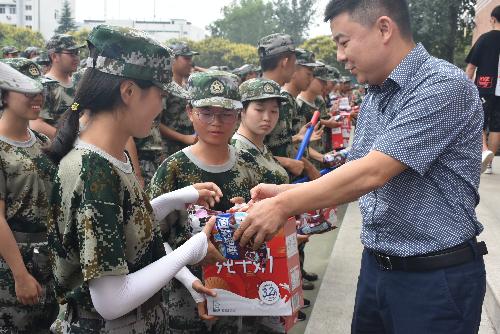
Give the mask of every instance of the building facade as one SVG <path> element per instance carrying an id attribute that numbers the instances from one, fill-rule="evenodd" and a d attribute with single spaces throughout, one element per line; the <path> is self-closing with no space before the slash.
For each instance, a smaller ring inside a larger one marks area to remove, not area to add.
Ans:
<path id="1" fill-rule="evenodd" d="M 491 13 L 494 8 L 500 4 L 500 0 L 477 0 L 476 9 L 475 24 L 475 28 L 473 34 L 473 45 L 480 35 L 486 32 L 490 31 L 492 28 L 490 23 Z"/>

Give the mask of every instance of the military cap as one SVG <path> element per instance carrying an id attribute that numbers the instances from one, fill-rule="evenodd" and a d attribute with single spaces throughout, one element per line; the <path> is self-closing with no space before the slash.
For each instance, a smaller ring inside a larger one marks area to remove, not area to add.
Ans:
<path id="1" fill-rule="evenodd" d="M 43 76 L 39 67 L 34 61 L 29 59 L 20 57 L 21 58 L 15 58 L 1 59 L 0 61 L 10 66 L 21 73 L 43 84 L 54 82 L 57 81 Z"/>
<path id="2" fill-rule="evenodd" d="M 60 52 L 64 50 L 74 50 L 79 49 L 85 47 L 85 45 L 77 45 L 73 36 L 66 34 L 55 34 L 47 41 L 46 46 L 46 50 L 49 52 Z"/>
<path id="3" fill-rule="evenodd" d="M 10 46 L 4 46 L 2 49 L 2 54 L 4 55 L 8 54 L 12 54 L 19 53 L 19 51 L 16 47 Z"/>
<path id="4" fill-rule="evenodd" d="M 176 43 L 178 44 L 173 44 L 168 47 L 171 49 L 172 49 L 174 55 L 177 56 L 190 56 L 199 55 L 199 53 L 190 49 L 189 45 L 185 43 Z"/>
<path id="5" fill-rule="evenodd" d="M 29 46 L 31 47 L 27 47 L 24 52 L 27 56 L 33 53 L 39 54 L 40 50 L 39 48 L 34 46 Z"/>
<path id="6" fill-rule="evenodd" d="M 106 25 L 97 25 L 90 33 L 88 37 L 88 43 L 95 48 L 95 57 L 87 59 L 87 67 L 106 73 L 132 79 L 150 81 L 164 91 L 175 91 L 178 89 L 172 84 L 172 71 L 171 67 L 172 55 L 172 51 L 151 37 L 143 31 L 128 27 L 121 27 Z"/>
<path id="7" fill-rule="evenodd" d="M 16 70 L 10 66 L 0 61 L 0 91 L 5 90 L 9 91 L 13 91 L 23 93 L 28 93 L 35 94 L 43 92 L 43 87 L 41 83 L 27 76 Z"/>
<path id="8" fill-rule="evenodd" d="M 293 41 L 291 37 L 286 34 L 282 34 L 276 33 L 264 37 L 259 40 L 258 45 L 258 54 L 261 59 L 266 58 L 288 52 L 295 52 L 295 46 Z"/>
<path id="9" fill-rule="evenodd" d="M 348 76 L 344 76 L 340 77 L 340 82 L 343 83 L 347 83 L 351 82 L 351 78 Z"/>
<path id="10" fill-rule="evenodd" d="M 313 74 L 314 78 L 325 81 L 329 81 L 330 79 L 330 75 L 329 77 L 328 69 L 324 66 L 320 66 L 322 67 L 315 67 L 313 71 Z"/>
<path id="11" fill-rule="evenodd" d="M 234 69 L 232 73 L 237 75 L 241 77 L 245 77 L 248 74 L 252 72 L 258 72 L 258 70 L 254 65 L 250 64 L 246 64 L 238 68 Z"/>
<path id="12" fill-rule="evenodd" d="M 315 56 L 314 53 L 308 50 L 302 49 L 297 48 L 295 51 L 297 59 L 296 64 L 299 65 L 309 67 L 317 67 L 324 66 L 324 64 L 319 62 L 315 60 Z"/>
<path id="13" fill-rule="evenodd" d="M 246 81 L 239 86 L 239 90 L 241 97 L 242 102 L 248 101 L 259 100 L 274 98 L 278 99 L 280 101 L 286 100 L 286 98 L 280 94 L 281 88 L 279 84 L 272 80 L 263 78 L 255 78 Z"/>
<path id="14" fill-rule="evenodd" d="M 195 107 L 200 107 L 215 106 L 227 109 L 241 109 L 242 105 L 238 88 L 239 80 L 237 76 L 231 73 L 222 71 L 207 71 L 194 73 L 188 78 L 187 87 L 191 104 Z"/>
<path id="15" fill-rule="evenodd" d="M 340 77 L 340 73 L 338 69 L 333 66 L 329 65 L 325 65 L 325 66 L 328 70 L 329 81 L 337 81 Z"/>
<path id="16" fill-rule="evenodd" d="M 50 64 L 50 60 L 47 52 L 45 51 L 39 51 L 41 52 L 37 56 L 32 59 L 35 62 L 39 65 L 48 65 Z"/>

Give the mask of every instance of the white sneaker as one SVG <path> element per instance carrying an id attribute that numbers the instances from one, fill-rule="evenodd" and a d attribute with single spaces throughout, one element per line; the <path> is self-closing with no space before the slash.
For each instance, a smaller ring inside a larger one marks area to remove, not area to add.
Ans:
<path id="1" fill-rule="evenodd" d="M 482 158 L 481 173 L 485 173 L 488 167 L 489 164 L 490 166 L 490 173 L 488 174 L 491 174 L 491 163 L 494 157 L 494 153 L 493 152 L 489 150 L 486 150 L 482 152 Z"/>
<path id="2" fill-rule="evenodd" d="M 486 169 L 484 173 L 485 174 L 493 174 L 492 169 L 492 163 L 488 164 Z"/>

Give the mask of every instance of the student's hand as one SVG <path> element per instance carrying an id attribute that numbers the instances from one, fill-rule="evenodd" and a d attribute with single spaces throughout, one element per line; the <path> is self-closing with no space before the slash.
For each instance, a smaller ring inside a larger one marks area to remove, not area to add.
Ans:
<path id="1" fill-rule="evenodd" d="M 215 183 L 211 182 L 207 182 L 203 183 L 197 183 L 192 186 L 198 191 L 199 198 L 196 204 L 205 206 L 206 207 L 213 207 L 215 204 L 220 202 L 220 199 L 223 195 L 221 190 Z"/>
<path id="2" fill-rule="evenodd" d="M 36 279 L 26 271 L 18 277 L 15 277 L 15 290 L 17 299 L 21 304 L 28 305 L 33 305 L 39 303 L 39 297 L 42 293 L 42 288 Z"/>
<path id="3" fill-rule="evenodd" d="M 182 142 L 187 145 L 192 145 L 196 143 L 198 139 L 197 135 L 185 135 L 181 138 L 183 138 Z"/>
<path id="4" fill-rule="evenodd" d="M 218 320 L 218 318 L 214 316 L 209 316 L 207 310 L 207 303 L 208 302 L 205 301 L 197 303 L 198 316 L 199 314 L 200 319 L 205 320 Z"/>
<path id="5" fill-rule="evenodd" d="M 201 281 L 197 280 L 193 282 L 192 287 L 195 291 L 201 294 L 208 295 L 212 297 L 216 297 L 216 292 L 204 286 Z M 218 319 L 214 316 L 209 316 L 207 310 L 206 303 L 206 299 L 205 301 L 197 303 L 197 308 L 200 319 L 205 320 L 216 320 Z"/>
<path id="6" fill-rule="evenodd" d="M 282 166 L 292 174 L 292 175 L 297 176 L 301 175 L 304 169 L 304 165 L 303 161 L 299 160 L 292 159 L 288 159 L 286 165 L 284 166 Z"/>
<path id="7" fill-rule="evenodd" d="M 314 180 L 322 176 L 321 175 L 320 173 L 314 165 L 308 160 L 304 158 L 302 158 L 302 160 L 304 163 L 304 171 L 307 176 L 308 176 L 309 180 L 313 181 Z"/>
<path id="8" fill-rule="evenodd" d="M 208 247 L 206 256 L 203 260 L 196 264 L 200 266 L 214 264 L 218 262 L 222 262 L 226 261 L 226 260 L 217 249 L 210 241 L 211 235 L 215 224 L 216 218 L 215 216 L 212 216 L 208 222 L 207 222 L 202 231 L 206 236 L 208 240 Z"/>
<path id="9" fill-rule="evenodd" d="M 321 122 L 321 119 L 320 122 L 317 123 L 312 134 L 310 138 L 310 142 L 321 140 L 324 132 L 324 126 Z"/>
<path id="10" fill-rule="evenodd" d="M 297 239 L 298 245 L 299 245 L 309 242 L 309 237 L 311 236 L 307 235 L 303 235 L 297 234 Z"/>

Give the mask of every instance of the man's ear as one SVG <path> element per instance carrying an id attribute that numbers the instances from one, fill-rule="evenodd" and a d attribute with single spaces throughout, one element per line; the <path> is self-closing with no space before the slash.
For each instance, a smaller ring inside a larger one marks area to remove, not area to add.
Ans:
<path id="1" fill-rule="evenodd" d="M 397 28 L 397 26 L 393 20 L 390 17 L 386 16 L 381 16 L 376 22 L 376 27 L 380 33 L 380 35 L 384 44 L 387 44 L 391 39 L 394 33 Z"/>

